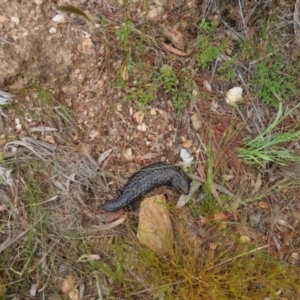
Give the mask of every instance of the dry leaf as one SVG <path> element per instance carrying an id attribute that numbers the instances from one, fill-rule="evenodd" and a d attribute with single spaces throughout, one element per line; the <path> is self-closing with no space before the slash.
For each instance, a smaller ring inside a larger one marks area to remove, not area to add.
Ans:
<path id="1" fill-rule="evenodd" d="M 227 228 L 228 223 L 226 222 L 221 222 L 218 224 L 218 228 L 219 230 L 223 230 Z"/>
<path id="2" fill-rule="evenodd" d="M 78 289 L 74 289 L 68 293 L 69 296 L 71 300 L 78 300 L 79 298 L 79 291 Z"/>
<path id="3" fill-rule="evenodd" d="M 67 275 L 62 285 L 61 290 L 64 293 L 68 293 L 75 287 L 75 283 L 76 279 L 73 275 Z"/>
<path id="4" fill-rule="evenodd" d="M 51 144 L 56 144 L 56 143 L 53 136 L 48 135 L 42 140 L 44 141 Z"/>
<path id="5" fill-rule="evenodd" d="M 100 132 L 97 130 L 92 130 L 90 134 L 89 133 L 89 138 L 90 140 L 94 140 L 96 137 L 100 135 Z"/>
<path id="6" fill-rule="evenodd" d="M 225 174 L 221 177 L 226 181 L 229 181 L 235 178 L 235 175 L 233 174 Z"/>
<path id="7" fill-rule="evenodd" d="M 203 80 L 203 87 L 207 92 L 211 93 L 212 91 L 211 85 L 210 84 L 207 80 Z"/>
<path id="8" fill-rule="evenodd" d="M 91 144 L 81 143 L 83 144 L 79 144 L 77 148 L 78 148 L 78 150 L 80 153 L 90 155 L 92 152 L 92 148 Z"/>
<path id="9" fill-rule="evenodd" d="M 142 160 L 151 159 L 156 157 L 160 155 L 157 153 L 153 153 L 149 152 L 145 154 L 140 158 Z"/>
<path id="10" fill-rule="evenodd" d="M 216 213 L 214 214 L 213 215 L 213 220 L 218 221 L 222 221 L 227 219 L 227 218 L 226 214 L 222 213 Z"/>
<path id="11" fill-rule="evenodd" d="M 222 206 L 222 202 L 217 190 L 214 184 L 211 184 L 211 192 L 214 197 L 219 205 Z"/>
<path id="12" fill-rule="evenodd" d="M 38 288 L 38 284 L 32 284 L 30 290 L 30 295 L 31 297 L 35 297 L 36 295 L 36 293 Z"/>
<path id="13" fill-rule="evenodd" d="M 125 65 L 121 71 L 121 76 L 124 81 L 127 81 L 128 79 L 128 75 L 129 77 L 128 72 L 128 67 L 126 66 Z"/>
<path id="14" fill-rule="evenodd" d="M 97 254 L 85 254 L 81 256 L 77 261 L 78 262 L 93 261 L 99 260 L 100 258 L 101 257 Z"/>
<path id="15" fill-rule="evenodd" d="M 98 166 L 99 165 L 110 156 L 110 155 L 114 149 L 112 148 L 110 149 L 109 149 L 103 152 L 99 157 L 97 161 Z"/>
<path id="16" fill-rule="evenodd" d="M 178 48 L 175 48 L 165 43 L 162 43 L 162 45 L 165 49 L 166 50 L 170 52 L 179 56 L 185 56 L 189 55 L 187 53 L 177 49 Z"/>
<path id="17" fill-rule="evenodd" d="M 219 25 L 220 21 L 220 16 L 218 14 L 214 13 L 210 18 L 211 23 L 212 25 L 217 27 Z"/>
<path id="18" fill-rule="evenodd" d="M 175 28 L 170 26 L 165 25 L 163 26 L 162 27 L 162 32 L 165 37 L 167 37 L 177 49 L 183 50 L 185 47 L 184 35 L 179 31 Z"/>
<path id="19" fill-rule="evenodd" d="M 209 246 L 211 250 L 215 250 L 217 247 L 218 246 L 217 243 L 209 243 Z"/>
<path id="20" fill-rule="evenodd" d="M 156 115 L 157 113 L 156 114 L 156 109 L 152 108 L 150 110 L 150 115 Z"/>
<path id="21" fill-rule="evenodd" d="M 250 239 L 257 240 L 259 237 L 259 233 L 258 235 L 257 231 L 250 227 L 246 225 L 243 225 L 241 226 L 237 229 L 241 237 L 246 236 L 250 238 Z"/>
<path id="22" fill-rule="evenodd" d="M 116 106 L 117 109 L 120 113 L 122 110 L 122 104 L 120 103 L 119 102 Z"/>
<path id="23" fill-rule="evenodd" d="M 191 185 L 190 186 L 190 190 L 188 195 L 186 195 L 182 194 L 179 199 L 176 205 L 176 208 L 180 208 L 184 206 L 192 197 L 198 190 L 201 184 L 197 181 L 192 181 Z"/>
<path id="24" fill-rule="evenodd" d="M 130 161 L 132 161 L 133 157 L 133 153 L 132 148 L 128 148 L 124 151 L 123 155 L 125 159 L 125 160 Z"/>
<path id="25" fill-rule="evenodd" d="M 6 292 L 7 290 L 6 285 L 5 285 L 0 282 L 0 299 L 5 299 Z"/>
<path id="26" fill-rule="evenodd" d="M 258 173 L 256 181 L 253 189 L 252 194 L 253 195 L 257 194 L 260 189 L 262 184 L 261 175 L 262 174 Z"/>
<path id="27" fill-rule="evenodd" d="M 196 131 L 201 128 L 202 128 L 202 122 L 198 114 L 194 114 L 191 118 L 193 126 Z"/>
<path id="28" fill-rule="evenodd" d="M 139 111 L 135 112 L 137 113 L 134 113 L 133 117 L 138 124 L 141 124 L 143 122 L 145 114 L 144 116 L 144 113 L 143 113 Z"/>
<path id="29" fill-rule="evenodd" d="M 90 53 L 90 52 L 94 45 L 91 39 L 89 38 L 85 39 L 82 42 L 82 49 L 83 53 L 87 53 L 86 54 Z"/>
<path id="30" fill-rule="evenodd" d="M 251 241 L 250 237 L 245 235 L 244 235 L 240 237 L 240 242 L 245 243 L 250 243 Z"/>
<path id="31" fill-rule="evenodd" d="M 169 253 L 172 249 L 174 240 L 174 235 L 170 217 L 168 209 L 166 207 L 166 198 L 162 195 L 157 195 L 152 197 L 146 198 L 142 203 L 140 208 L 138 230 L 137 237 L 141 244 L 145 245 L 160 255 L 164 255 Z"/>
<path id="32" fill-rule="evenodd" d="M 187 149 L 188 149 L 192 147 L 192 141 L 188 140 L 182 144 L 183 147 Z"/>
<path id="33" fill-rule="evenodd" d="M 201 77 L 195 76 L 194 79 L 195 83 L 200 90 L 204 92 L 205 92 L 212 94 L 212 92 L 213 94 L 211 85 L 205 78 Z"/>
<path id="34" fill-rule="evenodd" d="M 297 252 L 293 252 L 291 255 L 291 258 L 295 260 L 299 260 L 299 254 Z"/>
<path id="35" fill-rule="evenodd" d="M 201 177 L 201 178 L 206 179 L 206 175 L 205 170 L 203 164 L 199 162 L 197 165 L 197 170 L 199 174 Z"/>
<path id="36" fill-rule="evenodd" d="M 276 217 L 275 220 L 275 222 L 279 225 L 286 227 L 292 230 L 293 230 L 293 228 L 286 220 L 282 218 Z"/>
<path id="37" fill-rule="evenodd" d="M 44 126 L 35 126 L 37 127 L 32 127 L 27 130 L 30 132 L 43 132 L 43 133 L 47 132 L 51 132 L 58 131 L 58 129 L 52 127 Z"/>
<path id="38" fill-rule="evenodd" d="M 268 202 L 266 201 L 260 201 L 258 204 L 259 207 L 264 209 L 268 209 L 270 206 Z"/>
<path id="39" fill-rule="evenodd" d="M 159 6 L 158 7 L 154 7 L 153 9 L 149 11 L 147 15 L 147 19 L 151 21 L 157 21 L 159 17 L 163 14 L 164 10 L 163 7 Z"/>

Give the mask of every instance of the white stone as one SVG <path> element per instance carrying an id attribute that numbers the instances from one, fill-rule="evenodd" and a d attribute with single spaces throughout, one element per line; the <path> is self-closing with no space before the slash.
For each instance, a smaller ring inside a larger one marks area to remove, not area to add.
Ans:
<path id="1" fill-rule="evenodd" d="M 34 0 L 34 1 L 37 5 L 41 5 L 43 2 L 43 0 Z"/>
<path id="2" fill-rule="evenodd" d="M 57 23 L 65 23 L 66 21 L 65 17 L 63 16 L 65 15 L 59 14 L 58 14 L 52 18 L 52 22 L 53 21 Z"/>
<path id="3" fill-rule="evenodd" d="M 52 34 L 53 34 L 57 33 L 57 29 L 55 27 L 51 27 L 49 30 L 49 33 Z"/>
<path id="4" fill-rule="evenodd" d="M 242 100 L 242 96 L 243 90 L 241 87 L 234 87 L 229 90 L 228 90 L 226 94 L 226 98 L 225 99 L 227 104 L 233 106 L 237 104 L 237 102 L 241 101 Z"/>
<path id="5" fill-rule="evenodd" d="M 144 123 L 142 123 L 138 125 L 137 128 L 140 132 L 141 131 L 145 132 L 147 129 L 147 125 Z"/>
<path id="6" fill-rule="evenodd" d="M 20 19 L 18 17 L 14 16 L 12 18 L 11 16 L 11 21 L 18 25 L 20 21 Z"/>

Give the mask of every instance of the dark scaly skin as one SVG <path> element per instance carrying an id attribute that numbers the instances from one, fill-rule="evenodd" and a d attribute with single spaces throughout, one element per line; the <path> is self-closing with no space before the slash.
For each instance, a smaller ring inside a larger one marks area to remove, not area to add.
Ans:
<path id="1" fill-rule="evenodd" d="M 136 201 L 142 198 L 142 197 L 153 189 L 163 185 L 172 186 L 178 191 L 186 195 L 189 193 L 191 179 L 178 167 L 163 163 L 155 163 L 143 168 L 139 171 L 133 174 L 129 179 L 127 183 L 124 187 L 120 195 L 116 198 L 112 200 L 106 202 L 101 208 L 106 211 L 110 212 L 115 211 L 127 206 Z"/>

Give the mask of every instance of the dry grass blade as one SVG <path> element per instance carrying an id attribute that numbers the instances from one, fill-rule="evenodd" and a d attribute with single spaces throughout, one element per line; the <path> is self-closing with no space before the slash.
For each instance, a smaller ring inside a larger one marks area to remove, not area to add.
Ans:
<path id="1" fill-rule="evenodd" d="M 67 5 L 65 6 L 61 6 L 57 8 L 60 10 L 66 12 L 72 13 L 83 17 L 90 22 L 92 22 L 92 20 L 81 10 L 71 5 Z"/>
<path id="2" fill-rule="evenodd" d="M 225 188 L 215 183 L 213 183 L 213 187 L 217 190 L 218 190 L 223 193 L 230 197 L 234 197 L 234 194 L 229 191 Z M 190 175 L 192 178 L 196 180 L 201 182 L 202 183 L 206 183 L 206 180 L 205 180 L 198 176 L 192 175 Z"/>
<path id="3" fill-rule="evenodd" d="M 2 253 L 4 251 L 11 245 L 24 236 L 31 230 L 34 230 L 35 226 L 42 220 L 40 219 L 37 221 L 31 226 L 26 229 L 18 235 L 14 237 L 9 237 L 9 239 L 8 239 L 0 245 L 0 253 Z"/>
<path id="4" fill-rule="evenodd" d="M 103 224 L 103 216 L 93 213 L 93 209 L 84 200 L 85 190 L 89 189 L 91 195 L 104 194 L 109 190 L 106 180 L 108 173 L 100 170 L 97 162 L 90 155 L 83 155 L 68 147 L 61 147 L 50 144 L 27 137 L 23 137 L 20 141 L 8 142 L 5 147 L 6 152 L 4 158 L 3 167 L 14 169 L 14 180 L 11 186 L 4 186 L 0 189 L 1 197 L 1 204 L 4 211 L 10 210 L 13 214 L 15 222 L 23 220 L 28 220 L 29 216 L 24 207 L 37 210 L 41 215 L 46 207 L 55 222 L 51 223 L 59 233 L 61 224 L 65 224 L 65 230 L 78 227 L 74 225 L 81 217 L 85 215 L 93 222 L 98 221 L 97 230 L 101 231 L 101 222 L 104 230 L 108 230 L 107 226 Z M 18 188 L 20 194 L 20 187 L 17 188 L 18 181 L 24 183 L 24 193 L 29 195 L 22 200 L 23 196 L 19 195 L 19 201 L 14 204 L 9 200 L 9 197 L 16 197 L 15 192 Z M 19 234 L 17 238 L 10 239 L 5 245 L 6 248 L 20 238 L 28 233 L 30 225 L 26 230 Z M 117 221 L 109 225 L 110 230 L 121 223 Z M 37 218 L 32 224 L 40 223 Z M 20 220 L 20 214 L 24 216 Z"/>
<path id="5" fill-rule="evenodd" d="M 215 267 L 217 267 L 230 262 L 236 259 L 247 255 L 255 252 L 259 251 L 268 247 L 268 245 L 264 245 L 264 246 L 259 247 L 255 249 L 249 251 L 245 253 L 243 253 L 234 257 L 221 262 L 216 264 L 215 266 L 210 268 L 209 270 L 210 270 Z"/>
<path id="6" fill-rule="evenodd" d="M 5 92 L 4 92 L 0 90 L 0 105 L 6 105 L 11 103 L 13 96 L 12 94 Z"/>
<path id="7" fill-rule="evenodd" d="M 293 17 L 294 19 L 294 26 L 295 40 L 298 45 L 300 44 L 300 20 L 299 15 L 300 5 L 300 1 L 298 0 L 296 0 L 294 7 L 294 13 Z"/>
<path id="8" fill-rule="evenodd" d="M 224 115 L 219 115 L 214 113 L 210 113 L 205 122 L 203 138 L 207 146 L 210 147 L 212 153 L 211 154 L 215 161 L 216 167 L 220 168 L 224 172 L 231 168 L 235 173 L 239 174 L 243 168 L 243 166 L 238 156 L 237 150 L 241 147 L 242 142 L 240 133 L 233 128 L 231 117 Z"/>
<path id="9" fill-rule="evenodd" d="M 6 161 L 3 165 L 9 165 L 12 161 L 7 159 L 16 156 L 19 162 L 25 162 L 35 157 L 43 161 L 48 166 L 52 163 L 56 163 L 56 170 L 52 169 L 51 173 L 62 176 L 62 178 L 89 186 L 95 179 L 95 183 L 100 194 L 108 191 L 107 185 L 101 178 L 102 175 L 109 175 L 103 171 L 102 173 L 98 173 L 99 169 L 98 163 L 88 154 L 84 155 L 81 154 L 69 147 L 56 146 L 48 143 L 27 137 L 23 137 L 20 141 L 14 141 L 6 144 L 4 150 L 6 151 L 13 150 L 5 154 Z"/>
<path id="10" fill-rule="evenodd" d="M 39 280 L 33 285 L 39 294 L 46 289 L 55 276 L 58 276 L 56 259 L 63 261 L 67 257 L 72 262 L 71 256 L 77 256 L 76 252 L 81 248 L 85 253 L 89 253 L 85 248 L 88 241 L 96 236 L 109 230 L 113 232 L 114 228 L 125 222 L 126 217 L 122 217 L 108 225 L 104 224 L 104 216 L 96 212 L 97 202 L 88 203 L 87 199 L 99 194 L 105 194 L 109 189 L 105 178 L 112 177 L 109 173 L 101 170 L 96 160 L 88 154 L 80 153 L 70 147 L 61 147 L 24 136 L 21 140 L 10 142 L 5 145 L 5 153 L 2 168 L 13 170 L 11 183 L 0 186 L 0 215 L 3 220 L 0 237 L 1 244 L 0 253 L 13 253 L 7 259 L 4 264 L 9 271 L 6 272 L 10 278 L 20 278 L 29 277 L 36 273 Z M 109 153 L 102 160 L 107 160 Z M 24 261 L 20 266 L 19 260 Z M 81 241 L 80 248 L 77 241 Z"/>

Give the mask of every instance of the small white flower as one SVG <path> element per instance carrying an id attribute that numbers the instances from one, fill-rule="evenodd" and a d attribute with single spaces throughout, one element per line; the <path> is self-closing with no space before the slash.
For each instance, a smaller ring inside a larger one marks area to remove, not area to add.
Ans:
<path id="1" fill-rule="evenodd" d="M 191 155 L 187 150 L 183 148 L 180 152 L 180 156 L 182 160 L 185 164 L 185 165 L 190 166 L 194 158 Z"/>

